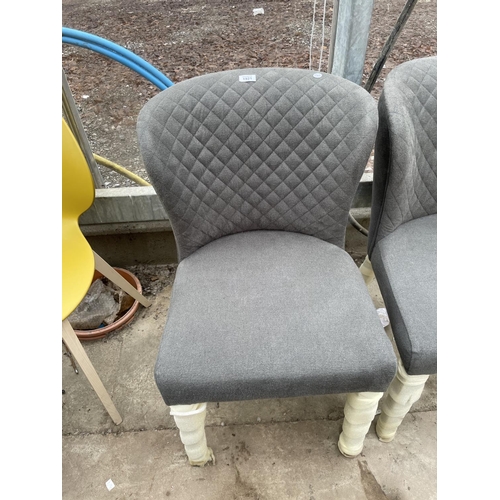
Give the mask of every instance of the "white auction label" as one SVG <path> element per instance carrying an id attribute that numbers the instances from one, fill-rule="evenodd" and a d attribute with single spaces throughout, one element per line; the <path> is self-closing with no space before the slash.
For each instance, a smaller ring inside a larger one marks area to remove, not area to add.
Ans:
<path id="1" fill-rule="evenodd" d="M 242 82 L 255 82 L 256 80 L 256 75 L 240 75 L 239 77 L 239 81 Z"/>

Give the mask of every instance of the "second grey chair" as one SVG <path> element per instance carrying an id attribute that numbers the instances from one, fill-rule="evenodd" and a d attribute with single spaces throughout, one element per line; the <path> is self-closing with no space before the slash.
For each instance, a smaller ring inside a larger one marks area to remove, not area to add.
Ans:
<path id="1" fill-rule="evenodd" d="M 396 373 L 396 356 L 353 259 L 343 249 L 350 206 L 374 143 L 377 126 L 376 102 L 359 86 L 333 75 L 298 69 L 262 68 L 227 71 L 198 77 L 179 83 L 152 98 L 140 112 L 137 128 L 141 153 L 152 183 L 169 216 L 177 244 L 179 261 L 170 308 L 155 367 L 155 381 L 177 424 L 191 465 L 203 465 L 214 457 L 207 445 L 204 428 L 206 402 L 214 402 L 341 393 L 348 393 L 343 430 L 339 439 L 339 449 L 346 457 L 359 455 L 381 396 Z"/>
<path id="2" fill-rule="evenodd" d="M 437 56 L 406 62 L 395 68 L 387 77 L 379 104 L 379 127 L 375 149 L 375 155 L 372 212 L 369 234 L 368 254 L 391 320 L 393 334 L 401 359 L 396 377 L 390 387 L 377 422 L 377 433 L 381 441 L 391 441 L 404 417 L 421 395 L 429 375 L 437 373 Z"/>

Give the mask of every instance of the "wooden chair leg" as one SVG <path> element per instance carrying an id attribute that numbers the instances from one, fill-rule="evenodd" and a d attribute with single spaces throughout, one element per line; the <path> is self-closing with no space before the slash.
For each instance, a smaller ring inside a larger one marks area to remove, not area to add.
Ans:
<path id="1" fill-rule="evenodd" d="M 429 375 L 408 375 L 401 362 L 399 362 L 396 375 L 389 387 L 387 397 L 384 402 L 376 426 L 376 431 L 380 441 L 384 442 L 388 442 L 392 441 L 400 424 L 414 403 L 420 398 Z"/>
<path id="2" fill-rule="evenodd" d="M 121 423 L 122 419 L 103 384 L 72 327 L 66 318 L 62 323 L 62 337 L 66 346 L 86 376 L 105 408 L 116 425 Z"/>
<path id="3" fill-rule="evenodd" d="M 342 428 L 342 432 L 339 438 L 338 445 L 340 452 L 345 456 L 349 458 L 354 458 L 362 451 L 365 437 L 375 416 L 377 410 L 378 402 L 384 393 L 380 392 L 362 392 L 358 393 L 349 393 L 347 399 L 344 411 L 344 420 Z"/>
<path id="4" fill-rule="evenodd" d="M 153 303 L 147 299 L 111 266 L 94 251 L 95 266 L 96 270 L 103 274 L 107 278 L 118 286 L 136 300 L 146 307 L 150 306 Z"/>
<path id="5" fill-rule="evenodd" d="M 204 466 L 207 462 L 211 461 L 215 464 L 215 458 L 212 449 L 207 446 L 206 436 L 205 431 L 206 403 L 200 403 L 189 405 L 176 405 L 170 407 L 170 413 L 173 417 L 180 432 L 181 441 L 183 442 L 190 464 L 194 466 Z"/>

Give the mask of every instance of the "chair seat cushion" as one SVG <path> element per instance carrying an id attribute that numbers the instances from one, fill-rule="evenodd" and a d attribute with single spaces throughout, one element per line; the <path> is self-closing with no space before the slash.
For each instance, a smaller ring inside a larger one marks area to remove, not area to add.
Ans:
<path id="1" fill-rule="evenodd" d="M 177 270 L 168 317 L 155 368 L 156 383 L 167 405 L 187 404 L 210 401 L 214 402 L 367 391 L 384 391 L 396 372 L 396 359 L 393 347 L 382 326 L 360 273 L 351 257 L 339 247 L 308 235 L 281 231 L 250 231 L 223 237 L 208 244 L 181 261 Z"/>
<path id="2" fill-rule="evenodd" d="M 407 373 L 411 375 L 437 374 L 437 214 L 417 218 L 400 226 L 395 231 L 378 242 L 371 256 L 372 265 L 388 311 L 395 340 Z"/>

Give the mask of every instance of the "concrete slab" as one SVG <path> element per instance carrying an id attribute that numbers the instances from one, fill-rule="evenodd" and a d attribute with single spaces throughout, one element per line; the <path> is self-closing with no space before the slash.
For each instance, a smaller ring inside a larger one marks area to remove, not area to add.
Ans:
<path id="1" fill-rule="evenodd" d="M 207 436 L 216 456 L 216 465 L 199 468 L 190 467 L 187 463 L 183 448 L 176 431 L 170 430 L 67 436 L 63 438 L 63 498 L 67 500 L 132 498 L 146 500 L 163 498 L 217 500 L 250 498 L 264 500 L 298 499 L 317 500 L 327 499 L 364 500 L 394 499 L 407 500 L 430 500 L 436 498 L 436 412 L 415 413 L 405 422 L 392 443 L 386 444 L 379 442 L 372 427 L 367 438 L 363 454 L 355 459 L 347 459 L 340 454 L 336 445 L 342 421 L 315 420 L 287 423 L 217 426 L 207 427 Z M 116 487 L 108 491 L 106 482 L 111 479 Z"/>
<path id="2" fill-rule="evenodd" d="M 249 498 L 262 499 L 367 499 L 390 498 L 424 500 L 436 498 L 436 459 L 437 377 L 431 376 L 422 396 L 405 419 L 392 443 L 379 443 L 372 426 L 362 455 L 351 461 L 341 455 L 336 445 L 342 422 L 346 394 L 335 395 L 209 404 L 207 415 L 207 438 L 216 455 L 217 464 L 200 469 L 189 467 L 173 420 L 154 383 L 153 368 L 169 305 L 173 275 L 165 266 L 150 266 L 147 276 L 170 275 L 148 297 L 154 299 L 151 308 L 141 308 L 131 324 L 103 339 L 85 342 L 84 347 L 123 418 L 123 424 L 115 426 L 83 374 L 75 374 L 64 347 L 62 351 L 62 424 L 63 498 L 68 500 L 128 498 L 229 499 Z M 384 307 L 377 285 L 374 281 L 369 287 L 375 307 Z M 104 483 L 111 478 L 116 487 L 109 491 Z M 147 291 L 155 287 L 143 282 Z M 391 339 L 390 326 L 385 329 Z"/>

